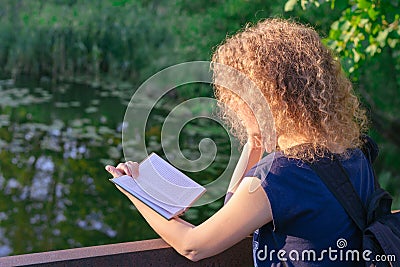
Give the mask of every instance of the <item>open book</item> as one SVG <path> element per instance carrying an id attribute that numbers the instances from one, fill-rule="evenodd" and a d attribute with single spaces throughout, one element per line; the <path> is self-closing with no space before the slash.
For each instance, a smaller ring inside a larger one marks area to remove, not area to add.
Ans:
<path id="1" fill-rule="evenodd" d="M 156 154 L 152 153 L 144 160 L 139 165 L 139 175 L 136 179 L 126 175 L 111 179 L 112 182 L 121 187 L 164 217 L 169 220 L 181 214 L 205 193 L 206 189 L 194 181 L 174 167 Z"/>

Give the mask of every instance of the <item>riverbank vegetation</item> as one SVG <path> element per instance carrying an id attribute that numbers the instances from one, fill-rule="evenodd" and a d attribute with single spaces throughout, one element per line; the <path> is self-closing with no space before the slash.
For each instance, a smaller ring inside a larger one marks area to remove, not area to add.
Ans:
<path id="1" fill-rule="evenodd" d="M 13 0 L 0 0 L 0 68 L 2 75 L 17 78 L 22 75 L 29 75 L 44 80 L 62 80 L 89 84 L 93 86 L 135 87 L 159 70 L 177 63 L 193 60 L 209 60 L 213 50 L 227 35 L 232 34 L 246 24 L 268 17 L 289 17 L 314 25 L 325 39 L 326 43 L 334 49 L 342 59 L 345 69 L 354 81 L 356 91 L 369 111 L 372 125 L 371 133 L 381 145 L 381 156 L 377 166 L 380 179 L 394 194 L 400 186 L 400 138 L 398 134 L 400 130 L 400 74 L 399 27 L 398 0 L 389 1 L 341 0 L 334 1 L 296 0 L 263 1 L 217 0 L 209 1 L 115 0 L 41 0 L 35 1 Z M 186 91 L 180 93 L 182 97 L 190 97 L 192 93 Z"/>
<path id="2" fill-rule="evenodd" d="M 149 238 L 156 236 L 125 199 L 109 185 L 102 166 L 122 160 L 121 135 L 123 114 L 133 91 L 152 75 L 171 65 L 194 60 L 210 60 L 213 49 L 227 37 L 246 25 L 270 17 L 291 18 L 314 26 L 328 46 L 332 47 L 343 62 L 344 69 L 352 79 L 356 91 L 368 111 L 371 122 L 370 133 L 380 146 L 380 155 L 375 165 L 376 172 L 383 187 L 389 190 L 395 198 L 395 208 L 400 209 L 400 101 L 399 0 L 384 1 L 348 0 L 267 0 L 202 0 L 194 1 L 172 0 L 0 0 L 0 189 L 5 193 L 0 196 L 0 255 L 16 254 Z M 211 179 L 220 173 L 228 155 L 227 135 L 216 129 L 220 126 L 205 119 L 189 123 L 180 141 L 184 152 L 196 157 L 198 140 L 211 136 L 225 152 L 205 173 L 193 174 L 193 178 Z M 187 85 L 168 95 L 171 105 L 193 97 L 214 95 L 210 87 L 195 85 Z M 150 151 L 160 151 L 160 118 L 164 118 L 170 110 L 158 110 L 146 129 Z M 221 199 L 204 207 L 190 209 L 186 215 L 191 222 L 200 223 L 222 205 Z"/>

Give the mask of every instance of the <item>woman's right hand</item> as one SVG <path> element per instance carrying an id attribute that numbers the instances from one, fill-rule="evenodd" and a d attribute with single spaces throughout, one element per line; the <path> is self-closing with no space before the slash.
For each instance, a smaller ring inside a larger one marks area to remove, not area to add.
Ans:
<path id="1" fill-rule="evenodd" d="M 256 134 L 250 133 L 252 134 L 251 136 L 248 132 L 248 136 L 247 143 L 248 145 L 250 150 L 264 150 L 264 147 L 261 134 Z"/>
<path id="2" fill-rule="evenodd" d="M 240 119 L 246 130 L 247 136 L 247 143 L 250 150 L 262 150 L 264 149 L 261 130 L 258 122 L 255 116 L 255 115 L 251 109 L 248 105 L 243 105 L 243 106 L 240 111 L 237 112 L 237 115 L 239 119 Z"/>

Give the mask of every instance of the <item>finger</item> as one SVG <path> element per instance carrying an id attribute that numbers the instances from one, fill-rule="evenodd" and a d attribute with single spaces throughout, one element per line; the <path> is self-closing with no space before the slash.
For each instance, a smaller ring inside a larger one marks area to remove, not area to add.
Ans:
<path id="1" fill-rule="evenodd" d="M 124 175 L 121 171 L 112 166 L 108 165 L 105 168 L 109 173 L 113 175 L 114 178 L 119 177 L 123 175 Z"/>
<path id="2" fill-rule="evenodd" d="M 132 175 L 130 175 L 134 178 L 137 178 L 139 175 L 139 164 L 136 162 L 128 161 L 126 164 L 127 167 L 129 168 Z"/>
<path id="3" fill-rule="evenodd" d="M 253 133 L 253 134 L 248 137 L 248 143 L 251 148 L 263 148 L 263 140 L 261 135 Z"/>
<path id="4" fill-rule="evenodd" d="M 131 176 L 132 176 L 131 170 L 129 168 L 125 162 L 124 164 L 120 166 L 120 168 L 126 175 Z"/>
<path id="5" fill-rule="evenodd" d="M 126 173 L 124 169 L 124 163 L 119 163 L 116 168 L 117 169 L 124 174 L 130 175 Z"/>

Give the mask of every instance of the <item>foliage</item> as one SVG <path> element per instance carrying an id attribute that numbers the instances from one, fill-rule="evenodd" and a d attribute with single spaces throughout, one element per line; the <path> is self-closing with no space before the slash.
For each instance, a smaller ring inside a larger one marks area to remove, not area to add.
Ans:
<path id="1" fill-rule="evenodd" d="M 398 11 L 400 4 L 398 0 L 390 1 L 384 1 L 376 0 L 372 1 L 362 0 L 331 0 L 318 1 L 316 0 L 301 0 L 300 2 L 303 9 L 307 9 L 311 5 L 320 6 L 322 2 L 329 2 L 332 9 L 337 9 L 342 10 L 342 14 L 340 18 L 332 23 L 329 35 L 326 39 L 328 45 L 337 52 L 339 53 L 340 57 L 345 59 L 346 69 L 351 73 L 360 67 L 365 61 L 366 57 L 373 57 L 376 53 L 381 53 L 383 48 L 387 46 L 394 49 L 399 45 L 400 29 L 399 25 L 400 17 Z M 289 0 L 285 6 L 285 11 L 292 11 L 299 0 Z"/>
<path id="2" fill-rule="evenodd" d="M 167 25 L 160 23 L 152 23 L 152 17 L 162 11 L 155 9 L 144 8 L 139 1 L 98 1 L 94 2 L 86 0 L 76 1 L 7 1 L 3 0 L 1 4 L 5 14 L 0 19 L 2 26 L 1 39 L 6 41 L 0 43 L 1 60 L 5 72 L 34 74 L 42 76 L 49 76 L 54 78 L 71 77 L 83 75 L 89 76 L 94 81 L 98 82 L 101 75 L 107 73 L 115 79 L 124 80 L 128 79 L 135 80 L 147 69 L 149 62 L 156 64 L 164 57 L 158 58 L 158 56 L 167 53 L 160 48 L 169 44 Z"/>
<path id="3" fill-rule="evenodd" d="M 400 15 L 398 11 L 400 6 L 400 1 L 396 0 L 390 1 L 375 0 L 371 1 L 363 0 L 324 0 L 320 1 L 314 0 L 288 0 L 285 5 L 285 11 L 292 12 L 299 4 L 303 10 L 318 10 L 330 3 L 330 8 L 334 11 L 340 11 L 341 14 L 338 19 L 331 21 L 329 33 L 324 42 L 335 51 L 342 62 L 345 70 L 355 83 L 356 90 L 360 95 L 369 113 L 372 124 L 371 135 L 378 141 L 381 151 L 376 167 L 378 176 L 383 186 L 396 196 L 400 186 L 400 139 L 398 135 L 400 128 L 400 121 L 398 117 L 400 110 L 400 78 L 398 74 L 400 69 L 400 53 L 399 49 L 400 31 Z M 400 200 L 397 196 L 396 206 L 400 206 Z"/>
<path id="4" fill-rule="evenodd" d="M 118 192 L 109 189 L 109 185 L 101 178 L 106 175 L 101 166 L 121 160 L 120 134 L 123 111 L 134 88 L 156 72 L 168 66 L 191 60 L 208 60 L 216 46 L 225 38 L 246 25 L 270 17 L 290 17 L 313 26 L 325 38 L 325 42 L 337 52 L 370 114 L 372 125 L 371 134 L 379 143 L 381 155 L 375 166 L 382 185 L 397 197 L 396 208 L 400 207 L 400 123 L 399 72 L 400 68 L 398 0 L 281 0 L 275 1 L 253 0 L 249 1 L 235 0 L 188 1 L 180 0 L 0 0 L 0 76 L 14 78 L 18 84 L 0 81 L 0 188 L 5 193 L 0 196 L 0 235 L 5 236 L 0 241 L 0 255 L 118 242 L 154 237 L 154 233 Z M 212 135 L 221 147 L 227 148 L 226 138 L 213 123 L 202 121 L 186 125 L 187 133 L 180 142 L 184 154 L 196 158 L 198 140 Z M 212 96 L 212 90 L 206 85 L 187 85 L 173 91 L 166 103 L 175 103 L 198 96 Z M 160 122 L 156 119 L 168 111 L 160 109 L 153 116 L 147 128 L 149 148 L 159 152 Z M 203 208 L 190 209 L 186 216 L 194 223 L 199 223 L 214 212 L 222 203 L 216 202 Z M 190 175 L 196 179 L 211 179 L 223 169 L 228 152 L 220 155 L 208 171 Z M 44 177 L 42 184 L 49 194 L 45 200 L 35 195 L 33 186 L 40 177 Z M 55 164 L 52 171 L 44 170 L 37 165 L 38 160 Z M 93 88 L 76 84 L 46 83 L 51 80 L 89 83 Z M 29 83 L 23 82 L 23 73 L 31 76 Z M 12 252 L 1 250 L 7 245 L 12 248 Z M 33 77 L 40 79 L 41 83 L 32 83 Z"/>

